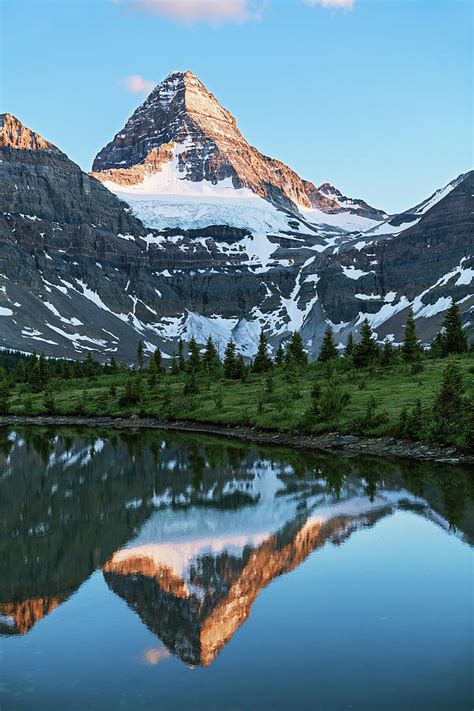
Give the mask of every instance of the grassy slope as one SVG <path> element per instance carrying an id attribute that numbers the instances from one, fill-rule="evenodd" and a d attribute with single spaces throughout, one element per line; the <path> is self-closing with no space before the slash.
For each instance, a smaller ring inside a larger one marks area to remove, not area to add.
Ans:
<path id="1" fill-rule="evenodd" d="M 125 407 L 119 406 L 119 398 L 127 378 L 127 374 L 103 375 L 91 380 L 85 379 L 52 382 L 56 414 L 80 414 L 82 405 L 82 414 L 95 415 L 129 416 L 134 414 L 209 422 L 240 424 L 283 430 L 294 430 L 310 403 L 310 390 L 316 378 L 324 384 L 324 372 L 321 367 L 311 366 L 291 378 L 287 371 L 275 369 L 273 393 L 266 392 L 266 376 L 251 374 L 247 382 L 223 380 L 202 376 L 198 378 L 199 392 L 191 395 L 183 395 L 185 376 L 162 376 L 154 388 L 150 388 L 146 374 L 142 376 L 143 397 L 139 404 Z M 349 405 L 340 417 L 332 421 L 314 423 L 314 432 L 321 432 L 336 429 L 345 433 L 354 432 L 354 422 L 364 414 L 371 394 L 375 397 L 381 408 L 388 413 L 387 421 L 368 430 L 367 434 L 389 434 L 393 432 L 403 406 L 412 407 L 419 398 L 423 405 L 431 406 L 441 382 L 446 360 L 436 361 L 426 360 L 422 372 L 412 375 L 408 366 L 400 365 L 387 372 L 380 371 L 374 376 L 365 371 L 352 370 L 338 374 L 338 380 L 351 397 Z M 26 412 L 24 405 L 24 396 L 17 387 L 11 401 L 11 411 L 18 414 L 44 414 L 45 410 L 43 393 L 33 394 L 33 407 Z M 473 358 L 468 355 L 457 359 L 463 371 L 467 392 L 474 396 Z M 110 393 L 110 388 L 114 383 L 118 392 L 114 398 Z M 164 405 L 164 392 L 169 391 L 168 406 Z"/>

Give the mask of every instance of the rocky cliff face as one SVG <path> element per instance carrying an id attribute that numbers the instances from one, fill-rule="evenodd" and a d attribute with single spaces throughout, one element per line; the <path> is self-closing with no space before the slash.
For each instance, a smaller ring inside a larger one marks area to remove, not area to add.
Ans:
<path id="1" fill-rule="evenodd" d="M 167 357 L 174 351 L 178 337 L 195 338 L 202 344 L 212 334 L 222 353 L 231 336 L 244 356 L 253 357 L 261 328 L 265 330 L 273 347 L 289 338 L 292 331 L 300 329 L 312 358 L 317 354 L 326 324 L 332 323 L 341 344 L 367 315 L 381 339 L 387 334 L 400 342 L 407 308 L 413 306 L 420 335 L 427 343 L 441 323 L 451 295 L 458 301 L 466 323 L 471 321 L 474 241 L 473 173 L 464 175 L 420 205 L 399 216 L 378 222 L 358 214 L 370 210 L 325 184 L 317 193 L 344 206 L 352 212 L 324 212 L 324 225 L 307 220 L 316 209 L 289 210 L 251 192 L 229 187 L 231 195 L 206 197 L 204 187 L 213 184 L 206 179 L 185 181 L 203 192 L 198 196 L 159 196 L 134 193 L 135 184 L 127 185 L 127 199 L 146 224 L 133 215 L 130 207 L 92 176 L 86 175 L 56 147 L 9 115 L 3 117 L 0 139 L 0 347 L 44 351 L 47 355 L 82 357 L 89 351 L 97 358 L 133 359 L 140 339 L 149 353 L 159 344 Z M 150 160 L 167 154 L 163 145 L 150 147 L 147 133 L 138 142 L 136 134 L 127 132 L 118 147 L 117 164 L 125 160 L 127 181 Z M 338 224 L 343 213 L 345 219 L 369 221 L 366 232 L 351 232 Z M 225 111 L 215 107 L 214 133 L 220 121 L 237 130 Z M 175 113 L 187 128 L 191 112 Z M 192 162 L 182 164 L 197 178 Z M 143 155 L 146 163 L 132 163 Z M 170 105 L 178 98 L 169 94 Z M 200 97 L 204 89 L 194 87 Z"/>
<path id="2" fill-rule="evenodd" d="M 135 112 L 121 131 L 97 155 L 93 164 L 94 175 L 101 180 L 121 185 L 135 185 L 163 170 L 171 162 L 179 180 L 194 183 L 206 181 L 215 186 L 228 178 L 235 189 L 247 188 L 257 195 L 289 209 L 316 208 L 328 213 L 351 211 L 351 205 L 339 202 L 340 193 L 331 195 L 320 190 L 310 182 L 302 180 L 294 171 L 279 161 L 264 155 L 246 141 L 239 130 L 235 119 L 191 72 L 173 72 L 154 89 L 146 100 Z M 376 220 L 384 219 L 385 214 L 358 200 L 357 214 Z"/>

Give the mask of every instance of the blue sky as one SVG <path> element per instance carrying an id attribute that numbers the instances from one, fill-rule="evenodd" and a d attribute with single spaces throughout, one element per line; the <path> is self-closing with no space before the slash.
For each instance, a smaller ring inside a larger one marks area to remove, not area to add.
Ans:
<path id="1" fill-rule="evenodd" d="M 408 208 L 460 173 L 473 168 L 472 2 L 466 0 L 44 0 L 1 0 L 1 110 L 11 112 L 63 150 L 87 171 L 96 153 L 116 133 L 146 94 L 127 90 L 126 77 L 141 76 L 148 82 L 158 82 L 174 69 L 191 69 L 234 115 L 245 138 L 263 152 L 284 161 L 304 177 L 318 184 L 329 180 L 344 192 L 391 212 Z"/>

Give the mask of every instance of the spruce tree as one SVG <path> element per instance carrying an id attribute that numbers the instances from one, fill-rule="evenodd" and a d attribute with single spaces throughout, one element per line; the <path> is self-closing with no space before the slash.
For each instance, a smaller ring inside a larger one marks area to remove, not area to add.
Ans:
<path id="1" fill-rule="evenodd" d="M 139 403 L 141 398 L 141 393 L 139 383 L 136 375 L 130 373 L 127 378 L 125 389 L 119 401 L 120 406 L 129 406 L 134 405 Z"/>
<path id="2" fill-rule="evenodd" d="M 116 360 L 114 356 L 112 356 L 110 360 L 110 370 L 112 374 L 116 374 L 118 370 L 118 368 Z"/>
<path id="3" fill-rule="evenodd" d="M 156 387 L 157 381 L 158 371 L 156 366 L 155 361 L 152 356 L 147 373 L 148 377 L 148 382 L 149 386 L 152 390 Z"/>
<path id="4" fill-rule="evenodd" d="M 235 350 L 235 342 L 231 339 L 227 344 L 225 351 L 224 358 L 223 366 L 224 370 L 224 377 L 228 379 L 232 379 L 234 377 L 236 361 Z"/>
<path id="5" fill-rule="evenodd" d="M 373 332 L 367 318 L 362 323 L 360 332 L 361 338 L 359 343 L 355 346 L 354 353 L 354 362 L 357 367 L 367 367 L 375 363 L 379 355 L 379 348 L 374 338 Z"/>
<path id="6" fill-rule="evenodd" d="M 180 371 L 178 359 L 176 352 L 173 352 L 171 360 L 171 367 L 170 369 L 171 375 L 178 375 Z"/>
<path id="7" fill-rule="evenodd" d="M 285 357 L 285 353 L 282 344 L 280 343 L 278 347 L 275 355 L 275 359 L 274 361 L 276 366 L 281 367 L 284 363 Z"/>
<path id="8" fill-rule="evenodd" d="M 298 367 L 307 365 L 308 361 L 308 357 L 304 348 L 304 344 L 301 336 L 299 332 L 293 332 L 287 347 L 286 360 L 287 365 L 293 365 Z"/>
<path id="9" fill-rule="evenodd" d="M 43 386 L 41 379 L 39 364 L 38 360 L 36 359 L 33 364 L 29 374 L 29 383 L 31 388 L 33 392 L 40 392 Z"/>
<path id="10" fill-rule="evenodd" d="M 268 353 L 268 343 L 266 337 L 262 329 L 260 333 L 258 349 L 254 360 L 252 366 L 253 372 L 260 373 L 268 371 L 272 366 L 272 362 L 270 357 Z"/>
<path id="11" fill-rule="evenodd" d="M 137 347 L 137 365 L 139 370 L 142 370 L 144 366 L 144 346 L 142 341 L 139 341 Z"/>
<path id="12" fill-rule="evenodd" d="M 329 326 L 326 330 L 324 336 L 321 347 L 318 357 L 318 362 L 327 362 L 334 359 L 338 356 L 338 352 L 334 341 L 333 334 L 333 329 Z"/>
<path id="13" fill-rule="evenodd" d="M 198 344 L 193 336 L 190 340 L 188 346 L 188 355 L 187 368 L 188 372 L 196 374 L 200 370 L 201 364 L 200 353 Z"/>
<path id="14" fill-rule="evenodd" d="M 159 347 L 157 347 L 153 353 L 152 355 L 151 362 L 154 366 L 157 375 L 161 374 L 163 372 L 162 355 L 161 351 Z"/>
<path id="15" fill-rule="evenodd" d="M 184 372 L 186 368 L 186 364 L 184 352 L 184 343 L 182 339 L 180 338 L 178 342 L 178 353 L 177 358 L 178 364 L 178 368 L 180 372 Z"/>
<path id="16" fill-rule="evenodd" d="M 381 362 L 383 367 L 389 367 L 393 364 L 394 356 L 394 349 L 392 343 L 388 337 L 384 340 L 381 358 Z"/>
<path id="17" fill-rule="evenodd" d="M 40 356 L 38 361 L 39 367 L 40 378 L 42 386 L 43 387 L 47 384 L 50 378 L 51 373 L 49 364 L 43 352 L 42 352 Z"/>
<path id="18" fill-rule="evenodd" d="M 403 360 L 408 363 L 415 363 L 420 359 L 421 353 L 421 348 L 417 336 L 415 322 L 412 308 L 410 308 L 407 315 L 404 337 L 404 341 L 402 347 L 402 352 Z"/>
<path id="19" fill-rule="evenodd" d="M 243 380 L 246 378 L 246 374 L 247 370 L 245 364 L 242 354 L 238 354 L 235 360 L 234 369 L 234 376 L 232 376 L 236 379 Z"/>
<path id="20" fill-rule="evenodd" d="M 457 354 L 467 352 L 468 346 L 466 334 L 463 330 L 461 317 L 459 309 L 453 297 L 451 304 L 446 313 L 444 321 L 444 355 Z"/>
<path id="21" fill-rule="evenodd" d="M 9 409 L 10 401 L 10 384 L 5 372 L 2 367 L 0 370 L 0 414 L 4 414 L 8 413 Z"/>
<path id="22" fill-rule="evenodd" d="M 215 373 L 219 370 L 221 364 L 220 361 L 217 349 L 211 336 L 209 336 L 205 347 L 205 351 L 203 355 L 202 362 L 203 367 L 206 373 L 210 374 Z"/>
<path id="23" fill-rule="evenodd" d="M 444 355 L 445 346 L 444 341 L 444 334 L 438 331 L 435 336 L 431 342 L 430 347 L 430 356 L 433 358 L 442 358 Z"/>
<path id="24" fill-rule="evenodd" d="M 90 379 L 94 377 L 95 371 L 95 365 L 92 356 L 90 352 L 88 352 L 84 364 L 84 372 L 86 376 Z"/>
<path id="25" fill-rule="evenodd" d="M 56 405 L 54 396 L 52 390 L 49 388 L 47 388 L 44 394 L 43 403 L 45 409 L 48 414 L 53 414 L 55 410 Z"/>
<path id="26" fill-rule="evenodd" d="M 455 359 L 451 357 L 444 371 L 442 384 L 434 403 L 433 410 L 433 414 L 435 425 L 435 435 L 445 443 L 453 443 L 463 430 L 466 411 L 466 404 L 464 398 L 464 388 L 462 374 L 458 364 Z"/>
<path id="27" fill-rule="evenodd" d="M 352 332 L 350 332 L 346 342 L 344 353 L 344 356 L 347 358 L 353 356 L 355 346 L 353 337 Z"/>

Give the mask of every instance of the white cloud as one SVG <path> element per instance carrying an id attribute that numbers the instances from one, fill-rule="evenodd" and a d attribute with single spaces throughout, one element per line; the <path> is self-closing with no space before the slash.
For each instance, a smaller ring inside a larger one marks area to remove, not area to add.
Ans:
<path id="1" fill-rule="evenodd" d="M 305 4 L 313 7 L 317 5 L 321 5 L 322 7 L 346 9 L 349 10 L 353 8 L 355 0 L 304 0 Z"/>
<path id="2" fill-rule="evenodd" d="M 193 24 L 199 22 L 207 22 L 213 24 L 219 24 L 227 22 L 240 23 L 256 18 L 256 14 L 250 9 L 248 0 L 128 0 L 129 5 L 136 9 L 146 11 L 185 24 Z"/>
<path id="3" fill-rule="evenodd" d="M 131 93 L 144 93 L 148 94 L 153 90 L 156 85 L 153 81 L 144 79 L 141 75 L 132 75 L 123 79 L 121 83 L 125 86 L 126 90 Z"/>

